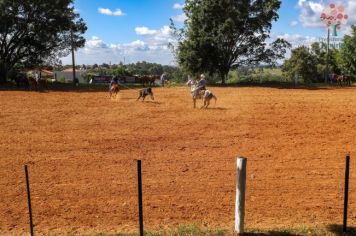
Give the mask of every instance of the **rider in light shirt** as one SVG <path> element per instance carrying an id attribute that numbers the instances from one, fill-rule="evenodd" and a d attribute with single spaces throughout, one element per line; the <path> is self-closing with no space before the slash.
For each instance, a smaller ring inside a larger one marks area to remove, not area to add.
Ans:
<path id="1" fill-rule="evenodd" d="M 204 74 L 201 74 L 200 79 L 197 84 L 196 89 L 194 91 L 194 95 L 197 96 L 199 95 L 199 91 L 204 90 L 206 90 L 205 85 L 206 87 L 206 82 Z"/>

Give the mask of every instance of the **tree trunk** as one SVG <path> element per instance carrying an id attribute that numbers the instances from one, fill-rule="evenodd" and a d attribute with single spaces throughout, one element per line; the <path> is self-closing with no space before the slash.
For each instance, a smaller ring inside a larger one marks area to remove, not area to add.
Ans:
<path id="1" fill-rule="evenodd" d="M 221 75 L 222 85 L 225 85 L 225 75 L 223 74 Z"/>
<path id="2" fill-rule="evenodd" d="M 225 85 L 226 83 L 225 84 L 227 76 L 229 70 L 225 71 L 224 69 L 224 71 L 220 71 L 220 74 L 222 85 Z"/>
<path id="3" fill-rule="evenodd" d="M 7 66 L 3 64 L 0 64 L 0 84 L 4 84 L 6 82 L 7 78 L 8 70 L 7 71 Z"/>

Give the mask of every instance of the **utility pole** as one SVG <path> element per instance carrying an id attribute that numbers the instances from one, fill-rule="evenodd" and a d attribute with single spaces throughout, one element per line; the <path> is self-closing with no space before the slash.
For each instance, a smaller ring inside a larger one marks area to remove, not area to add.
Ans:
<path id="1" fill-rule="evenodd" d="M 325 81 L 326 84 L 328 82 L 329 70 L 329 50 L 330 34 L 330 27 L 326 28 L 328 29 L 327 42 L 327 51 L 326 66 Z"/>
<path id="2" fill-rule="evenodd" d="M 326 26 L 328 31 L 327 40 L 327 56 L 326 60 L 325 77 L 325 83 L 329 82 L 328 81 L 328 77 L 330 72 L 329 68 L 330 48 L 330 27 L 332 27 L 332 36 L 337 36 L 337 29 L 339 29 L 341 24 L 346 24 L 347 20 L 349 17 L 347 13 L 346 14 L 345 9 L 343 5 L 336 5 L 332 3 L 326 6 L 322 13 L 320 17 Z"/>
<path id="3" fill-rule="evenodd" d="M 73 30 L 71 27 L 71 45 L 72 57 L 72 61 L 73 77 L 73 81 L 74 85 L 77 85 L 77 81 L 75 67 L 75 63 L 74 48 L 73 32 Z"/>

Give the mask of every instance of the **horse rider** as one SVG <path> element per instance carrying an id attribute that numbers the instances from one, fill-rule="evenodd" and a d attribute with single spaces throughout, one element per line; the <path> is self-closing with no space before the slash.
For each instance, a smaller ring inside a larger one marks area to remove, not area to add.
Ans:
<path id="1" fill-rule="evenodd" d="M 109 91 L 110 91 L 113 84 L 117 84 L 118 86 L 118 76 L 113 76 L 111 79 L 109 87 Z"/>
<path id="2" fill-rule="evenodd" d="M 202 90 L 206 90 L 206 84 L 205 75 L 203 74 L 201 74 L 200 79 L 198 82 L 194 91 L 194 96 L 198 96 L 200 91 Z"/>
<path id="3" fill-rule="evenodd" d="M 38 81 L 42 78 L 40 78 L 40 74 L 36 69 L 35 75 L 35 79 L 38 84 L 40 82 Z"/>

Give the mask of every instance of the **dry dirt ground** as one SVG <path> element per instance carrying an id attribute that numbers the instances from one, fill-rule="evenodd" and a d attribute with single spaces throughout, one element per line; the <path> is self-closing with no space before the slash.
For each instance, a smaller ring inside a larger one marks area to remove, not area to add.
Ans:
<path id="1" fill-rule="evenodd" d="M 246 228 L 308 227 L 323 227 L 332 224 L 342 224 L 345 156 L 349 152 L 351 159 L 349 210 L 348 225 L 356 227 L 356 88 L 294 89 L 245 87 L 211 88 L 218 98 L 217 104 L 207 109 L 193 109 L 188 87 L 154 88 L 155 100 L 136 101 L 138 91 L 133 89 L 121 90 L 116 99 L 109 99 L 107 92 L 79 92 L 51 91 L 42 93 L 23 91 L 0 91 L 0 235 L 29 234 L 24 164 L 29 166 L 35 232 L 39 234 L 73 232 L 81 233 L 96 232 L 137 232 L 138 222 L 136 159 L 142 159 L 143 179 L 144 222 L 146 230 L 156 230 L 189 224 L 212 228 L 233 229 L 236 175 L 236 156 L 247 156 Z"/>

